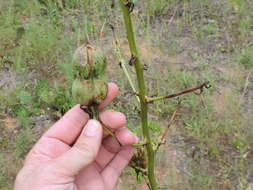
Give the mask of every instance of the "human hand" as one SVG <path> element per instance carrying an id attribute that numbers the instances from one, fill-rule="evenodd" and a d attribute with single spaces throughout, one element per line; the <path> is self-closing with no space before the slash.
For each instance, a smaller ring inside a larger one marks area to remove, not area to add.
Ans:
<path id="1" fill-rule="evenodd" d="M 27 190 L 29 189 L 38 190 L 108 190 L 113 189 L 122 171 L 128 163 L 133 155 L 134 149 L 131 145 L 138 142 L 138 138 L 125 127 L 126 119 L 122 113 L 111 110 L 104 111 L 100 115 L 100 120 L 107 126 L 114 131 L 118 141 L 111 136 L 103 135 L 103 129 L 98 121 L 89 119 L 89 115 L 80 109 L 80 105 L 77 105 L 70 110 L 44 134 L 28 154 L 23 167 L 17 176 L 13 190 Z M 119 91 L 117 86 L 113 83 L 109 83 L 108 86 L 109 91 L 106 99 L 99 107 L 101 110 L 113 100 L 117 95 Z M 118 143 L 120 142 L 122 146 Z"/>

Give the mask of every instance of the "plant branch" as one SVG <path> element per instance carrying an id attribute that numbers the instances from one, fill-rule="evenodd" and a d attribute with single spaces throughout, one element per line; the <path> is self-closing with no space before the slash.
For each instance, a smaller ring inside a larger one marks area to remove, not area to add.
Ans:
<path id="1" fill-rule="evenodd" d="M 174 121 L 180 108 L 180 106 L 181 102 L 180 101 L 176 109 L 173 113 L 171 117 L 168 125 L 162 134 L 159 138 L 157 145 L 155 149 L 155 153 L 157 152 L 161 145 L 165 143 L 164 140 L 165 142 L 165 137 L 166 137 L 168 133 L 170 128 Z"/>
<path id="2" fill-rule="evenodd" d="M 146 146 L 147 144 L 147 142 L 143 141 L 145 142 L 136 143 L 138 144 L 133 144 L 132 146 L 136 148 Z"/>
<path id="3" fill-rule="evenodd" d="M 141 109 L 141 114 L 140 112 L 142 127 L 142 131 L 144 138 L 144 139 L 147 143 L 147 145 L 145 146 L 147 154 L 148 164 L 148 176 L 150 185 L 152 190 L 158 190 L 157 184 L 154 171 L 155 165 L 155 156 L 153 147 L 152 147 L 150 134 L 148 126 L 148 119 L 147 115 L 148 111 L 148 105 L 146 102 L 146 90 L 144 78 L 143 69 L 139 56 L 139 55 L 136 44 L 133 26 L 130 14 L 130 10 L 128 6 L 125 6 L 129 3 L 128 0 L 119 0 L 120 6 L 122 10 L 123 14 L 127 37 L 130 49 L 132 56 L 135 56 L 136 58 L 134 65 L 137 77 L 139 92 L 138 91 L 139 96 Z"/>
<path id="4" fill-rule="evenodd" d="M 185 90 L 180 92 L 164 96 L 154 97 L 146 97 L 146 103 L 153 103 L 154 101 L 165 100 L 163 99 L 168 99 L 180 96 L 184 94 L 190 93 L 198 90 L 202 91 L 200 93 L 200 94 L 202 93 L 204 88 L 208 88 L 206 89 L 210 88 L 209 82 L 205 82 L 205 83 L 199 85 L 195 87 L 188 89 Z"/>
<path id="5" fill-rule="evenodd" d="M 122 55 L 119 45 L 115 31 L 114 27 L 111 24 L 110 26 L 113 32 L 114 41 L 115 51 L 116 49 L 116 54 L 118 57 L 120 65 L 124 73 L 125 74 L 132 89 L 138 102 L 140 102 L 139 97 L 136 95 L 137 93 L 134 83 L 127 69 L 125 61 L 122 56 Z"/>

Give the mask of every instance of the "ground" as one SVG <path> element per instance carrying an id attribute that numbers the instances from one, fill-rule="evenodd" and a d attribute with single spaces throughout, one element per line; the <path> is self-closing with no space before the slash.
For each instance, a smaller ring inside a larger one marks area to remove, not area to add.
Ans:
<path id="1" fill-rule="evenodd" d="M 253 100 L 253 6 L 252 0 L 185 0 L 181 1 L 171 0 L 134 0 L 135 8 L 132 14 L 142 61 L 146 64 L 145 81 L 150 95 L 164 95 L 190 88 L 208 80 L 212 87 L 204 90 L 200 96 L 193 93 L 180 97 L 181 103 L 175 120 L 170 127 L 166 145 L 161 146 L 156 158 L 156 173 L 161 189 L 195 190 L 204 189 L 224 190 L 251 189 L 253 182 L 253 152 L 252 148 L 253 130 L 252 126 Z M 116 0 L 115 8 L 110 8 L 113 1 L 107 0 L 82 1 L 78 0 L 65 1 L 37 0 L 11 1 L 0 0 L 0 156 L 0 190 L 11 189 L 16 175 L 26 154 L 42 133 L 64 114 L 73 104 L 70 90 L 73 79 L 73 56 L 76 49 L 87 42 L 102 49 L 108 58 L 108 81 L 114 81 L 120 86 L 121 94 L 110 107 L 126 114 L 129 128 L 140 136 L 137 102 L 119 64 L 119 60 L 115 50 L 114 39 L 109 24 L 114 26 L 123 57 L 127 63 L 130 57 L 121 13 Z M 149 124 L 155 137 L 168 126 L 169 121 L 178 104 L 179 99 L 171 99 L 153 103 L 149 111 Z M 148 189 L 144 180 L 137 181 L 132 169 L 127 168 L 120 178 L 117 189 Z M 127 66 L 131 76 L 135 78 L 132 66 Z"/>

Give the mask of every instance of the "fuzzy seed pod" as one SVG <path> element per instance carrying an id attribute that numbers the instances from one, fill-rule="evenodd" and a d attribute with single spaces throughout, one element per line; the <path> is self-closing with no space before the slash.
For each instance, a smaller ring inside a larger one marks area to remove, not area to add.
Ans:
<path id="1" fill-rule="evenodd" d="M 98 105 L 103 102 L 106 97 L 108 89 L 107 84 L 104 80 L 105 80 L 105 72 L 107 63 L 106 58 L 100 50 L 90 46 L 91 45 L 83 45 L 77 49 L 74 56 L 75 66 L 75 80 L 72 85 L 72 95 L 75 102 L 79 104 L 89 106 L 94 105 Z"/>
<path id="2" fill-rule="evenodd" d="M 101 50 L 97 48 L 92 47 L 88 45 L 82 45 L 76 50 L 73 58 L 75 65 L 75 77 L 81 79 L 85 79 L 87 80 L 93 78 L 100 78 L 104 76 L 106 68 L 107 62 L 106 58 Z"/>
<path id="3" fill-rule="evenodd" d="M 87 105 L 88 106 L 93 104 L 97 104 L 98 105 L 102 103 L 105 98 L 106 98 L 108 89 L 107 84 L 103 81 L 98 79 L 90 80 L 79 80 L 77 79 L 73 82 L 72 87 L 72 95 L 75 102 L 76 103 L 83 105 Z"/>
<path id="4" fill-rule="evenodd" d="M 147 167 L 147 162 L 144 149 L 143 147 L 139 148 L 138 148 L 131 160 L 129 164 L 129 166 L 133 167 L 134 168 L 139 168 L 146 169 Z"/>

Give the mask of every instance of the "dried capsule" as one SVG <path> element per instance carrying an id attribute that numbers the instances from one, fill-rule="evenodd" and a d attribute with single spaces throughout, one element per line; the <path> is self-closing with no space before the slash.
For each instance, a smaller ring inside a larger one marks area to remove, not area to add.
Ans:
<path id="1" fill-rule="evenodd" d="M 75 78 L 84 79 L 88 80 L 92 78 L 99 78 L 104 77 L 107 64 L 107 62 L 106 58 L 103 53 L 100 49 L 85 45 L 82 45 L 76 50 L 73 58 L 75 65 Z"/>
<path id="2" fill-rule="evenodd" d="M 73 82 L 72 87 L 72 95 L 75 102 L 76 103 L 83 105 L 87 105 L 87 106 L 91 105 L 96 104 L 98 105 L 102 103 L 105 98 L 106 98 L 108 89 L 107 84 L 103 81 L 98 79 L 96 80 L 79 80 L 77 79 Z"/>
<path id="3" fill-rule="evenodd" d="M 99 105 L 106 98 L 108 89 L 107 84 L 103 79 L 104 79 L 107 62 L 105 57 L 101 51 L 94 48 L 90 46 L 82 46 L 78 48 L 74 56 L 76 62 L 78 62 L 75 68 L 76 72 L 75 79 L 72 85 L 72 95 L 75 102 L 76 103 L 89 106 L 92 105 Z"/>

